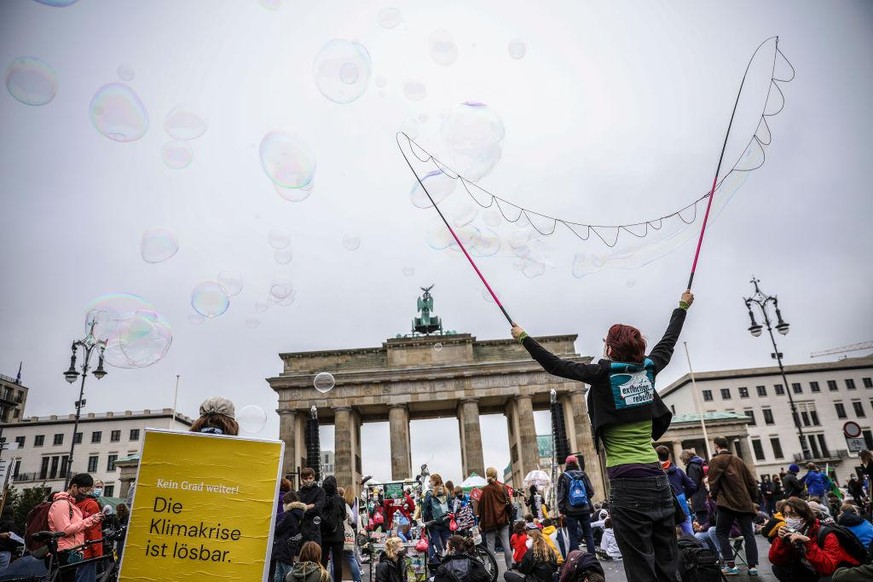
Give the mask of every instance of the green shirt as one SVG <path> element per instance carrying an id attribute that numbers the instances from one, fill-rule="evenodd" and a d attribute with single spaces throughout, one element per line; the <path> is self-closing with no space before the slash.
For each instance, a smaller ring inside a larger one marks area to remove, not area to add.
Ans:
<path id="1" fill-rule="evenodd" d="M 638 422 L 605 427 L 602 432 L 602 437 L 607 459 L 606 464 L 607 468 L 620 465 L 635 463 L 646 464 L 659 462 L 658 457 L 652 445 L 652 420 L 646 420 Z"/>

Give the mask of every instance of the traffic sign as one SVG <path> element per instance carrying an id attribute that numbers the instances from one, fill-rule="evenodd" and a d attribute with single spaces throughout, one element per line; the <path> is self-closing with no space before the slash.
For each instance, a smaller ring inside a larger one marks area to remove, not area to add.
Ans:
<path id="1" fill-rule="evenodd" d="M 844 435 L 848 438 L 856 438 L 860 437 L 862 433 L 861 428 L 859 424 L 853 421 L 848 421 L 843 425 L 843 429 Z"/>
<path id="2" fill-rule="evenodd" d="M 856 438 L 846 437 L 847 446 L 849 452 L 857 453 L 865 449 L 865 440 L 862 438 Z"/>

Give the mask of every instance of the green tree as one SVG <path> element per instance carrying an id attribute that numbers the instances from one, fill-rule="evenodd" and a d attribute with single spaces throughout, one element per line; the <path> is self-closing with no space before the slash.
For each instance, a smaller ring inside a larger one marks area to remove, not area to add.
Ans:
<path id="1" fill-rule="evenodd" d="M 12 508 L 14 520 L 19 534 L 22 536 L 26 528 L 26 517 L 32 508 L 46 500 L 50 488 L 42 486 L 18 490 L 14 488 L 10 488 L 7 493 L 6 504 Z"/>

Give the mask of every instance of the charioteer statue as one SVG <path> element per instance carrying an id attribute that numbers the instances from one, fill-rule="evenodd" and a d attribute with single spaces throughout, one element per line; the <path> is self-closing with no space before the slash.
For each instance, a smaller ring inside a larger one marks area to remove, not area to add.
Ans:
<path id="1" fill-rule="evenodd" d="M 432 285 L 426 288 L 421 288 L 423 295 L 417 299 L 417 308 L 421 315 L 413 319 L 412 324 L 413 335 L 416 333 L 428 335 L 437 332 L 442 333 L 442 323 L 440 317 L 431 314 L 433 307 L 433 298 L 429 291 L 435 286 Z"/>

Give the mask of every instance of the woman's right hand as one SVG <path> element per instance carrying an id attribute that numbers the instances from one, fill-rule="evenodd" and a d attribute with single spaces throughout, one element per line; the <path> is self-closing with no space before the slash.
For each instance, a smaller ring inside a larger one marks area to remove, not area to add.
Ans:
<path id="1" fill-rule="evenodd" d="M 690 307 L 694 300 L 694 296 L 690 289 L 688 289 L 683 292 L 681 296 L 680 301 L 686 304 Z"/>

